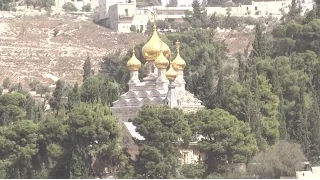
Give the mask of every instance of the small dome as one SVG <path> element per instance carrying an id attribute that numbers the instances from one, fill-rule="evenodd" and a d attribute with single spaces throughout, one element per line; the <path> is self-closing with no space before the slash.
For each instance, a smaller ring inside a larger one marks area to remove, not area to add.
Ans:
<path id="1" fill-rule="evenodd" d="M 153 34 L 149 41 L 144 45 L 142 49 L 142 53 L 144 57 L 147 61 L 154 61 L 160 55 L 161 49 L 164 55 L 164 56 L 168 58 L 170 53 L 170 49 L 168 45 L 163 42 L 162 41 L 159 37 L 156 28 L 156 26 L 154 26 Z"/>
<path id="2" fill-rule="evenodd" d="M 155 61 L 155 66 L 159 69 L 166 69 L 169 65 L 169 61 L 164 55 L 162 51 L 161 51 L 159 56 L 158 57 Z"/>
<path id="3" fill-rule="evenodd" d="M 181 58 L 180 53 L 179 46 L 180 48 L 180 43 L 178 40 L 176 43 L 177 53 L 177 55 L 175 59 L 174 59 L 172 63 L 174 65 L 172 65 L 174 69 L 174 70 L 178 71 L 179 70 L 184 70 L 184 69 L 186 66 L 186 62 Z"/>
<path id="4" fill-rule="evenodd" d="M 170 67 L 168 71 L 166 72 L 166 76 L 168 80 L 172 81 L 175 80 L 178 74 L 177 73 L 173 68 L 172 65 L 172 63 L 170 63 Z"/>
<path id="5" fill-rule="evenodd" d="M 141 66 L 141 62 L 136 58 L 135 54 L 135 50 L 133 48 L 133 53 L 131 59 L 127 62 L 127 66 L 130 71 L 139 71 L 139 70 Z"/>

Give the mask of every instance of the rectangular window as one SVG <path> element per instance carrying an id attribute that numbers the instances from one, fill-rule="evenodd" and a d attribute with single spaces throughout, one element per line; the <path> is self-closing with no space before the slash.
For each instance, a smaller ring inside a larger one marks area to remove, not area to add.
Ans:
<path id="1" fill-rule="evenodd" d="M 128 9 L 125 9 L 126 16 L 129 16 L 128 11 Z"/>

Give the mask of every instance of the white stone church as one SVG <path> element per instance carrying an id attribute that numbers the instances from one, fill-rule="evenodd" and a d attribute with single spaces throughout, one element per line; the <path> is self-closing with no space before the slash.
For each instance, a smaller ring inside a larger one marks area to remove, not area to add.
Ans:
<path id="1" fill-rule="evenodd" d="M 174 108 L 180 108 L 185 112 L 194 112 L 204 108 L 200 101 L 191 93 L 185 89 L 185 83 L 183 71 L 187 63 L 181 58 L 179 50 L 180 42 L 176 41 L 177 54 L 176 58 L 171 62 L 167 59 L 170 57 L 171 51 L 168 46 L 159 38 L 155 24 L 152 36 L 142 49 L 143 56 L 147 60 L 148 72 L 147 76 L 141 82 L 138 77 L 141 66 L 140 60 L 136 58 L 134 48 L 132 58 L 127 62 L 127 66 L 130 71 L 129 91 L 121 95 L 119 99 L 113 103 L 113 107 L 111 107 L 112 114 L 117 117 L 123 128 L 123 143 L 134 160 L 139 148 L 134 142 L 134 138 L 141 140 L 145 139 L 135 131 L 135 126 L 128 120 L 136 118 L 143 105 L 149 104 L 160 105 L 165 105 Z M 181 163 L 186 164 L 195 163 L 204 158 L 197 148 L 197 142 L 191 142 L 188 148 L 183 148 L 179 149 L 182 155 Z"/>

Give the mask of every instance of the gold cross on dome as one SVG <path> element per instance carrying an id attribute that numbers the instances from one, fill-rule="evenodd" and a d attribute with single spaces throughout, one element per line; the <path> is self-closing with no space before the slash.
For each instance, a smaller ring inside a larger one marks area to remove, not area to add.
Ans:
<path id="1" fill-rule="evenodd" d="M 154 22 L 153 21 L 154 25 L 154 28 L 156 28 L 156 23 L 157 21 L 156 16 L 157 16 L 155 11 L 151 12 L 151 14 L 153 18 Z"/>
<path id="2" fill-rule="evenodd" d="M 132 40 L 132 44 L 133 54 L 135 51 L 135 42 L 136 41 Z"/>
<path id="3" fill-rule="evenodd" d="M 180 48 L 179 50 L 180 46 L 180 41 L 178 40 L 176 41 L 176 45 L 177 53 L 181 52 L 180 51 Z"/>

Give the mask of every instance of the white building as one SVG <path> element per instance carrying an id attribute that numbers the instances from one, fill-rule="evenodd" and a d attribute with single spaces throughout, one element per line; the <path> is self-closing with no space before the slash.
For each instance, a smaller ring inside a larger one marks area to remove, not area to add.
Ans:
<path id="1" fill-rule="evenodd" d="M 296 178 L 299 179 L 320 179 L 320 167 L 311 167 L 311 171 L 297 171 L 296 174 Z"/>
<path id="2" fill-rule="evenodd" d="M 189 6 L 190 7 L 154 7 L 154 11 L 157 13 L 157 16 L 159 20 L 163 20 L 167 19 L 170 22 L 175 21 L 182 22 L 184 17 L 185 17 L 185 12 L 188 11 L 192 11 L 193 9 L 193 8 Z"/>
<path id="3" fill-rule="evenodd" d="M 140 9 L 136 7 L 136 0 L 99 0 L 99 11 L 94 18 L 94 21 L 99 22 L 104 25 L 119 32 L 127 33 L 131 32 L 130 27 L 132 26 L 136 26 L 136 29 L 143 32 L 146 28 L 148 21 L 151 20 L 150 12 L 156 12 L 158 20 L 167 20 L 170 22 L 176 21 L 181 22 L 185 16 L 185 11 L 193 11 L 191 6 L 170 7 L 160 6 L 148 7 Z M 221 15 L 225 15 L 229 14 L 232 16 L 250 16 L 255 18 L 267 16 L 271 16 L 280 19 L 284 14 L 289 12 L 292 0 L 281 0 L 279 1 L 252 1 L 251 5 L 240 5 L 236 7 L 206 7 L 207 14 L 211 15 L 215 13 Z M 314 2 L 311 0 L 301 0 L 302 14 L 309 10 L 313 9 Z"/>

